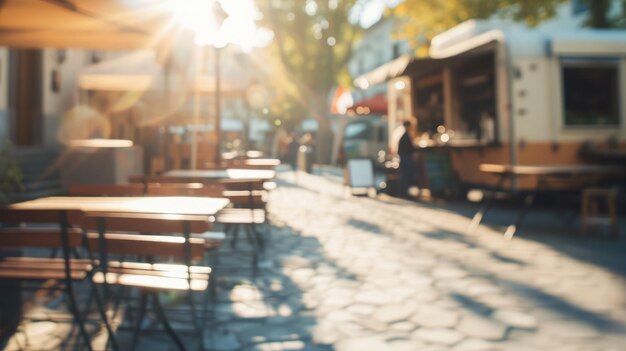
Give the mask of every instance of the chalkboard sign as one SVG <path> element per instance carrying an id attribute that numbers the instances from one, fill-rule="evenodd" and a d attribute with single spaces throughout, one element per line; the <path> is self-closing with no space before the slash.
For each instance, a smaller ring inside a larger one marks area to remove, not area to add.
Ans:
<path id="1" fill-rule="evenodd" d="M 454 190 L 455 185 L 455 178 L 449 153 L 435 152 L 427 152 L 423 154 L 424 173 L 426 180 L 426 187 L 432 191 Z"/>
<path id="2" fill-rule="evenodd" d="M 375 186 L 374 177 L 373 164 L 370 159 L 349 159 L 346 166 L 347 168 L 348 185 L 353 188 L 369 188 Z"/>

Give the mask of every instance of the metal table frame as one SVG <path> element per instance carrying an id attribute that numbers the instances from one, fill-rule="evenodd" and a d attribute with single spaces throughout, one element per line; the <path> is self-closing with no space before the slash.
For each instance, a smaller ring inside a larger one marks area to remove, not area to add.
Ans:
<path id="1" fill-rule="evenodd" d="M 496 164 L 481 164 L 479 168 L 481 172 L 497 175 L 498 179 L 495 189 L 487 194 L 483 200 L 482 205 L 473 217 L 469 227 L 469 232 L 472 233 L 477 229 L 485 215 L 493 205 L 496 193 L 505 191 L 504 186 L 507 180 L 512 180 L 517 177 L 537 177 L 536 185 L 531 190 L 524 198 L 522 207 L 518 213 L 517 217 L 514 223 L 507 226 L 503 236 L 507 239 L 512 239 L 517 231 L 523 223 L 524 219 L 539 193 L 550 189 L 550 179 L 578 183 L 580 187 L 590 183 L 591 181 L 613 177 L 626 175 L 626 167 L 601 165 L 554 165 L 532 166 L 504 165 Z"/>

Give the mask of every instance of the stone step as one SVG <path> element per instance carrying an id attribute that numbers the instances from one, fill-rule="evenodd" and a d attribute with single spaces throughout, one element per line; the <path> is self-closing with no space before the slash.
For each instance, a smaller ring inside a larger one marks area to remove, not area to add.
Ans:
<path id="1" fill-rule="evenodd" d="M 26 182 L 23 182 L 22 186 L 23 192 L 36 191 L 44 190 L 49 189 L 61 189 L 59 179 L 45 179 L 47 180 L 42 180 Z"/>
<path id="2" fill-rule="evenodd" d="M 58 196 L 63 195 L 63 191 L 59 188 L 50 188 L 37 190 L 35 191 L 21 192 L 12 196 L 12 201 L 15 202 L 25 201 L 42 197 L 54 196 Z"/>
<path id="3" fill-rule="evenodd" d="M 59 154 L 57 150 L 40 148 L 20 148 L 15 151 L 16 161 L 19 166 L 22 173 L 22 187 L 21 191 L 13 196 L 14 200 L 22 201 L 39 197 L 46 196 L 58 195 L 62 193 L 60 182 L 60 176 L 59 171 L 52 168 L 57 159 Z"/>

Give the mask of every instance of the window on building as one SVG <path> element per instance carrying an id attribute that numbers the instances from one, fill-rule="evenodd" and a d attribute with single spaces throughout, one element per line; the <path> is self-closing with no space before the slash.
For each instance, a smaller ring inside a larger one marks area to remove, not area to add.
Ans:
<path id="1" fill-rule="evenodd" d="M 565 126 L 604 126 L 619 125 L 619 89 L 618 82 L 619 72 L 617 64 L 605 63 L 573 63 L 563 62 L 562 67 L 563 101 Z"/>
<path id="2" fill-rule="evenodd" d="M 355 122 L 349 123 L 346 127 L 344 134 L 344 140 L 365 139 L 369 139 L 371 132 L 371 128 L 370 124 L 364 121 Z"/>
<path id="3" fill-rule="evenodd" d="M 387 133 L 388 135 L 387 128 L 387 123 L 380 125 L 378 129 L 378 137 L 377 141 L 380 142 L 385 142 L 387 139 Z"/>
<path id="4" fill-rule="evenodd" d="M 392 49 L 393 51 L 393 57 L 394 59 L 399 57 L 400 55 L 400 44 L 399 42 L 395 42 Z"/>

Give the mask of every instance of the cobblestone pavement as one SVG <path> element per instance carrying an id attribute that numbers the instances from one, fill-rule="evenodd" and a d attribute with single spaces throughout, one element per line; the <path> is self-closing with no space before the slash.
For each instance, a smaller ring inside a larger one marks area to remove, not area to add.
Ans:
<path id="1" fill-rule="evenodd" d="M 465 234 L 472 207 L 467 205 L 440 207 L 381 197 L 376 198 L 349 196 L 336 177 L 324 177 L 284 172 L 270 199 L 273 229 L 257 278 L 251 278 L 249 258 L 242 243 L 235 252 L 225 252 L 221 260 L 218 297 L 213 324 L 205 336 L 205 348 L 215 350 L 335 350 L 340 351 L 529 350 L 626 350 L 626 257 L 623 244 L 599 237 L 582 240 L 572 233 L 526 232 L 508 242 L 495 230 L 482 226 L 476 234 Z M 161 334 L 143 337 L 138 350 L 175 350 Z M 39 334 L 52 335 L 51 324 L 40 325 Z M 185 318 L 176 317 L 175 328 L 185 327 Z M 187 335 L 189 345 L 198 341 Z"/>

